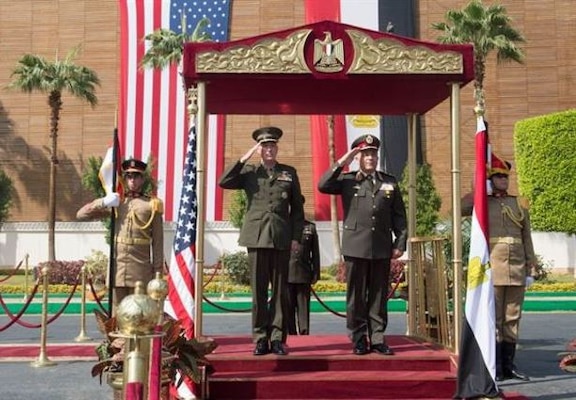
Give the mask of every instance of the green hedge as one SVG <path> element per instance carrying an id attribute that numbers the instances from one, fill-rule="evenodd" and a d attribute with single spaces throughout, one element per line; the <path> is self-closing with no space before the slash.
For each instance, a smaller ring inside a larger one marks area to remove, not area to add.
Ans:
<path id="1" fill-rule="evenodd" d="M 519 193 L 530 201 L 530 213 L 533 230 L 545 232 L 564 232 L 570 234 L 576 234 L 576 199 L 574 185 L 576 181 L 576 157 L 574 153 L 576 148 L 576 109 L 522 120 L 516 123 L 514 134 L 515 157 L 518 179 Z"/>

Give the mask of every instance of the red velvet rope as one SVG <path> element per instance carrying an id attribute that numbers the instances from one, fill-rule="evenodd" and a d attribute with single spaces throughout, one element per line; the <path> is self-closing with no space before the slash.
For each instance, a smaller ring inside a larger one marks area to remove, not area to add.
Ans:
<path id="1" fill-rule="evenodd" d="M 88 283 L 92 295 L 101 312 L 102 312 L 109 317 L 110 317 L 109 313 L 108 312 L 108 307 L 105 307 L 101 301 L 101 299 L 96 291 L 94 287 L 91 279 L 89 277 L 88 282 Z M 110 298 L 109 301 L 111 301 Z"/>
<path id="2" fill-rule="evenodd" d="M 26 311 L 28 307 L 31 303 L 37 291 L 39 286 L 37 282 L 33 289 L 31 294 L 24 305 L 24 307 L 20 310 L 18 314 L 12 317 L 14 315 L 10 313 L 4 300 L 0 293 L 0 304 L 5 313 L 9 316 L 10 320 L 7 324 L 0 328 L 0 332 L 4 331 L 17 322 Z"/>
<path id="3" fill-rule="evenodd" d="M 13 277 L 20 268 L 22 266 L 23 260 L 21 260 L 17 266 L 9 272 L 7 276 L 1 279 L 0 278 L 0 282 L 4 282 Z"/>
<path id="4" fill-rule="evenodd" d="M 17 324 L 27 328 L 39 328 L 43 325 L 39 324 L 34 324 L 23 321 L 20 320 L 22 316 L 26 311 L 38 290 L 40 278 L 39 278 L 34 288 L 32 295 L 28 299 L 24 307 L 16 314 L 11 313 L 0 294 L 0 302 L 2 307 L 6 314 L 11 320 L 8 325 L 9 327 L 14 323 L 18 323 Z M 78 276 L 75 284 L 66 301 L 60 309 L 50 318 L 46 321 L 48 325 L 49 324 L 56 320 L 56 319 L 62 315 L 66 308 L 70 303 L 73 297 L 78 285 L 79 280 L 79 276 Z"/>

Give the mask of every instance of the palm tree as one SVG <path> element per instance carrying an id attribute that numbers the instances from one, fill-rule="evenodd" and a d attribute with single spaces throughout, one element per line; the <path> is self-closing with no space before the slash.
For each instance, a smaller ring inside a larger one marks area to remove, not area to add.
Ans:
<path id="1" fill-rule="evenodd" d="M 10 88 L 15 88 L 27 93 L 40 92 L 48 94 L 48 104 L 50 108 L 50 121 L 51 155 L 49 189 L 48 216 L 49 234 L 48 241 L 49 261 L 55 261 L 55 230 L 56 208 L 56 167 L 58 163 L 57 142 L 60 114 L 63 102 L 62 97 L 63 92 L 67 91 L 75 97 L 94 106 L 98 103 L 95 93 L 95 86 L 100 84 L 100 80 L 94 71 L 86 67 L 75 64 L 74 60 L 79 50 L 79 46 L 70 51 L 63 60 L 57 58 L 53 63 L 38 55 L 26 54 L 18 61 L 18 65 L 12 72 L 13 81 L 9 84 Z"/>
<path id="2" fill-rule="evenodd" d="M 475 109 L 482 112 L 485 108 L 484 84 L 486 60 L 490 52 L 497 51 L 497 62 L 514 61 L 522 64 L 524 57 L 524 53 L 517 45 L 517 43 L 525 43 L 525 38 L 511 24 L 512 20 L 507 14 L 505 7 L 497 4 L 484 6 L 481 0 L 472 0 L 461 10 L 448 10 L 445 15 L 446 22 L 434 23 L 431 27 L 444 33 L 436 39 L 441 43 L 450 44 L 461 44 L 470 43 L 474 45 L 474 87 Z"/>
<path id="3" fill-rule="evenodd" d="M 179 34 L 167 29 L 159 29 L 144 37 L 146 40 L 151 42 L 151 46 L 141 60 L 141 64 L 146 67 L 162 69 L 171 64 L 179 64 L 183 53 L 184 44 L 188 42 L 199 42 L 206 41 L 211 39 L 210 35 L 204 30 L 211 22 L 206 18 L 202 18 L 196 26 L 193 32 L 189 35 L 184 31 Z M 185 18 L 184 16 L 182 26 L 186 28 Z"/>

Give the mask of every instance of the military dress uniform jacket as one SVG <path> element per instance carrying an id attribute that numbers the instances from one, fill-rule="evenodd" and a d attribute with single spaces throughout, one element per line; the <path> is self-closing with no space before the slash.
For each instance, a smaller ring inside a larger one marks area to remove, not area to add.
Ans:
<path id="1" fill-rule="evenodd" d="M 243 189 L 247 196 L 248 206 L 240 232 L 239 245 L 249 248 L 274 248 L 278 250 L 289 250 L 292 240 L 298 241 L 301 239 L 304 221 L 304 211 L 300 184 L 295 168 L 284 164 L 277 163 L 274 167 L 270 176 L 264 166 L 248 164 L 238 161 L 226 169 L 220 179 L 219 184 L 223 189 Z"/>
<path id="2" fill-rule="evenodd" d="M 537 261 L 533 246 L 531 234 L 531 224 L 528 209 L 523 205 L 518 197 L 509 195 L 500 196 L 488 195 L 489 231 L 490 260 L 492 271 L 493 286 L 524 286 L 527 278 L 531 273 L 531 267 L 537 265 Z M 462 203 L 462 215 L 472 215 L 473 209 L 473 197 L 471 193 L 464 197 Z"/>
<path id="3" fill-rule="evenodd" d="M 288 283 L 299 284 L 309 284 L 314 283 L 320 278 L 320 262 L 319 241 L 315 223 L 305 220 L 301 242 L 300 240 L 301 247 L 299 253 L 292 253 L 290 258 L 288 278 Z"/>
<path id="4" fill-rule="evenodd" d="M 135 197 L 126 197 L 116 209 L 115 240 L 115 256 L 116 262 L 115 287 L 134 287 L 137 280 L 146 284 L 154 278 L 155 272 L 162 272 L 164 260 L 163 243 L 163 222 L 162 218 L 163 208 L 161 200 L 145 196 Z M 77 218 L 81 220 L 100 218 L 109 214 L 109 210 L 101 207 L 101 200 L 99 199 L 88 204 L 78 211 Z"/>
<path id="5" fill-rule="evenodd" d="M 488 200 L 490 247 L 490 261 L 492 270 L 493 284 L 497 286 L 525 286 L 526 277 L 530 275 L 532 266 L 536 266 L 537 262 L 532 242 L 529 212 L 520 202 L 518 197 L 507 195 L 502 197 L 488 196 Z"/>
<path id="6" fill-rule="evenodd" d="M 373 185 L 359 172 L 355 171 L 342 173 L 342 168 L 337 163 L 320 178 L 318 189 L 323 193 L 341 195 L 344 211 L 342 246 L 342 255 L 347 256 L 368 259 L 380 259 L 391 258 L 392 248 L 405 251 L 407 236 L 407 221 L 404 203 L 396 179 L 392 176 L 379 171 L 374 172 L 375 181 Z"/>

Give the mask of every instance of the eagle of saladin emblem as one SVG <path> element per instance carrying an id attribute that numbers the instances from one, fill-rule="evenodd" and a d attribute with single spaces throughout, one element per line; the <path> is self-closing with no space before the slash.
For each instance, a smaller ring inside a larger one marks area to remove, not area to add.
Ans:
<path id="1" fill-rule="evenodd" d="M 344 64 L 344 48 L 342 39 L 333 40 L 330 32 L 326 30 L 324 40 L 315 39 L 314 44 L 314 56 L 313 63 L 316 70 L 320 72 L 332 73 L 342 71 Z"/>

